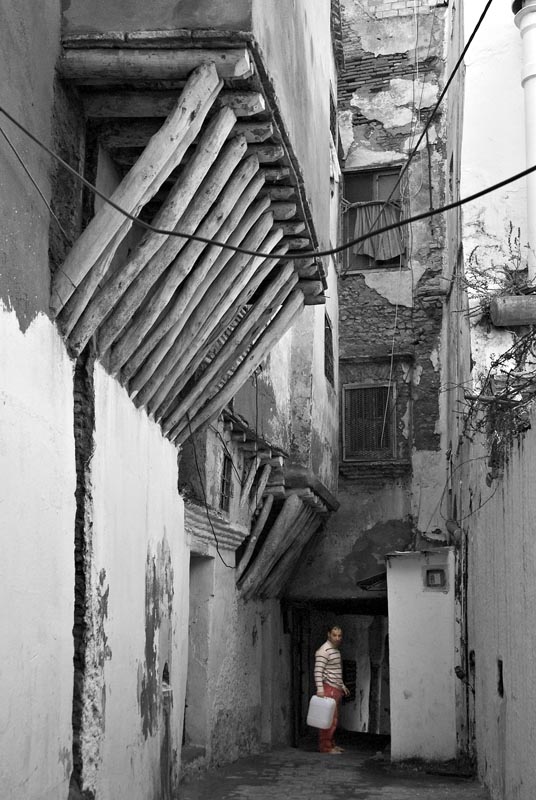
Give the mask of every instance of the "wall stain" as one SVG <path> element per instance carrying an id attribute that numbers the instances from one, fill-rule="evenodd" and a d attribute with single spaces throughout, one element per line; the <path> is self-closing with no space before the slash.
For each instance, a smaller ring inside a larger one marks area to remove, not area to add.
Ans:
<path id="1" fill-rule="evenodd" d="M 157 554 L 151 553 L 148 548 L 145 572 L 145 635 L 144 664 L 138 664 L 138 701 L 144 738 L 155 735 L 159 727 L 159 716 L 161 709 L 162 686 L 159 665 L 159 655 L 163 665 L 166 661 L 171 672 L 171 626 L 168 624 L 172 613 L 173 603 L 173 569 L 171 563 L 171 555 L 168 542 L 165 537 L 157 546 Z M 167 637 L 162 637 L 162 629 L 166 628 Z M 165 648 L 166 652 L 161 652 Z"/>

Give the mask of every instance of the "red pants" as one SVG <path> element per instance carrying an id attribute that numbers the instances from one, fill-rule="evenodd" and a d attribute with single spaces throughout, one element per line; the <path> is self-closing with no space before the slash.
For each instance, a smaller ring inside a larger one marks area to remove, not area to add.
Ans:
<path id="1" fill-rule="evenodd" d="M 336 701 L 336 706 L 332 724 L 329 729 L 319 729 L 319 752 L 328 752 L 332 750 L 335 745 L 334 740 L 334 736 L 338 722 L 338 713 L 341 700 L 343 696 L 343 691 L 326 683 L 323 683 L 324 693 L 324 697 L 333 697 Z"/>

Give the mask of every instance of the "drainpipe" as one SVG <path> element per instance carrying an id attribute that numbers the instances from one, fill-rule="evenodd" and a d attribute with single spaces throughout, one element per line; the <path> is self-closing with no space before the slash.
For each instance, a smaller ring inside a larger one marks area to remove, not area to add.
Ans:
<path id="1" fill-rule="evenodd" d="M 521 82 L 524 89 L 526 149 L 527 168 L 536 164 L 536 0 L 515 0 L 512 4 L 512 9 L 515 15 L 515 23 L 520 32 L 522 43 L 522 71 Z M 491 305 L 491 316 L 493 324 L 497 326 L 509 326 L 536 324 L 536 298 L 530 295 L 493 298 Z M 527 261 L 529 282 L 536 286 L 536 171 L 527 176 L 527 210 L 528 254 Z"/>

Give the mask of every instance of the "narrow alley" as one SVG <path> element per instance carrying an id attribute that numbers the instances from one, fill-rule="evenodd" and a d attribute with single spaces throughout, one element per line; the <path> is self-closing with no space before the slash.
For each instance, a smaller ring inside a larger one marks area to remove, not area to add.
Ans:
<path id="1" fill-rule="evenodd" d="M 428 800 L 487 800 L 488 794 L 476 782 L 460 773 L 438 774 L 409 767 L 397 768 L 391 765 L 381 750 L 375 751 L 377 744 L 384 745 L 385 737 L 354 735 L 353 739 L 345 742 L 345 752 L 336 756 L 319 754 L 312 747 L 284 748 L 240 760 L 199 778 L 192 778 L 185 783 L 180 794 L 181 800 L 317 800 Z"/>

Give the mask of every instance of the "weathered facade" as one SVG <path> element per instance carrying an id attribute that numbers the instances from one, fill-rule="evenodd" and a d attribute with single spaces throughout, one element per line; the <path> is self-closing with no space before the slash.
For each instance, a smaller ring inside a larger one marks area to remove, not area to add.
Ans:
<path id="1" fill-rule="evenodd" d="M 347 249 L 339 263 L 339 510 L 328 522 L 325 533 L 307 552 L 289 592 L 296 603 L 313 603 L 313 616 L 320 606 L 345 615 L 345 625 L 356 644 L 347 652 L 358 673 L 357 702 L 353 712 L 345 705 L 345 724 L 352 730 L 389 733 L 389 650 L 385 645 L 387 608 L 384 557 L 389 553 L 446 541 L 438 506 L 443 486 L 446 421 L 441 387 L 444 380 L 441 358 L 445 297 L 448 286 L 449 258 L 447 221 L 441 216 L 414 223 L 394 237 L 376 237 L 371 245 Z M 449 195 L 448 164 L 456 145 L 449 144 L 457 131 L 451 111 L 442 106 L 424 136 L 423 131 L 445 80 L 445 58 L 451 38 L 452 15 L 443 2 L 421 4 L 403 3 L 346 2 L 342 4 L 342 36 L 345 66 L 339 71 L 338 114 L 343 175 L 340 184 L 343 238 L 352 240 L 378 220 L 381 226 L 444 204 Z M 365 669 L 361 663 L 363 653 L 370 653 Z"/>
<path id="2" fill-rule="evenodd" d="M 169 798 L 176 793 L 180 772 L 217 764 L 292 737 L 290 634 L 279 599 L 304 546 L 336 506 L 336 378 L 324 366 L 325 340 L 336 360 L 337 311 L 333 264 L 327 260 L 292 256 L 330 243 L 338 226 L 331 190 L 330 93 L 337 93 L 328 2 L 319 2 L 314 15 L 303 1 L 282 17 L 266 2 L 161 4 L 156 11 L 141 3 L 30 3 L 4 4 L 1 13 L 3 109 L 36 136 L 36 143 L 2 114 L 2 215 L 4 219 L 1 280 L 3 606 L 18 610 L 2 622 L 5 647 L 2 705 L 7 716 L 2 743 L 1 787 L 12 798 Z M 104 198 L 158 230 L 143 229 Z M 63 158 L 74 173 L 37 146 L 40 141 Z M 242 253 L 210 244 L 211 239 L 250 251 Z M 75 173 L 97 187 L 97 196 Z M 183 239 L 175 231 L 208 240 Z"/>

